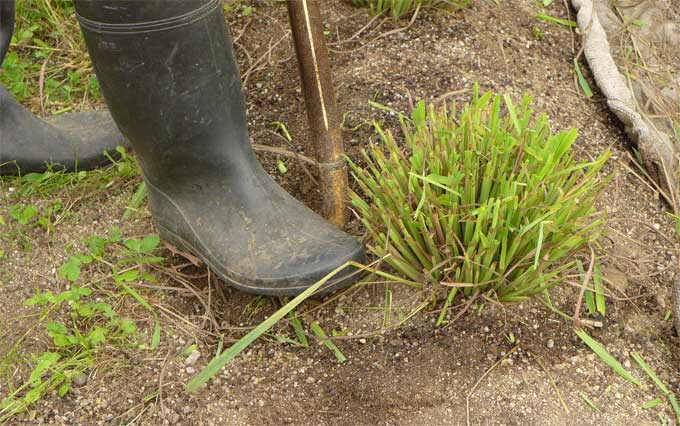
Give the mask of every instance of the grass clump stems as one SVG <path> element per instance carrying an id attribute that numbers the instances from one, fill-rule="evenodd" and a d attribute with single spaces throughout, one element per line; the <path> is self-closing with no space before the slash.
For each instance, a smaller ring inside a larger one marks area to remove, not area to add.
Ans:
<path id="1" fill-rule="evenodd" d="M 476 87 L 472 101 L 459 111 L 455 104 L 438 108 L 420 101 L 414 108 L 411 121 L 401 116 L 404 142 L 400 147 L 392 133 L 376 126 L 381 142 L 364 151 L 365 168 L 349 161 L 361 191 L 351 193 L 352 203 L 360 215 L 371 239 L 368 249 L 408 279 L 428 285 L 441 285 L 451 287 L 445 310 L 458 291 L 468 295 L 485 293 L 503 302 L 520 301 L 543 291 L 560 282 L 564 271 L 574 266 L 575 254 L 600 235 L 604 217 L 595 213 L 594 202 L 608 178 L 599 180 L 598 175 L 609 156 L 609 150 L 589 162 L 578 162 L 573 155 L 572 146 L 577 137 L 576 129 L 552 134 L 545 115 L 534 115 L 528 95 L 517 106 L 509 98 L 490 93 L 480 94 Z"/>
<path id="2" fill-rule="evenodd" d="M 410 14 L 420 7 L 447 7 L 460 8 L 468 6 L 472 0 L 350 0 L 354 6 L 364 7 L 368 7 L 373 14 L 380 14 L 384 13 L 388 14 L 395 19 L 400 19 Z"/>

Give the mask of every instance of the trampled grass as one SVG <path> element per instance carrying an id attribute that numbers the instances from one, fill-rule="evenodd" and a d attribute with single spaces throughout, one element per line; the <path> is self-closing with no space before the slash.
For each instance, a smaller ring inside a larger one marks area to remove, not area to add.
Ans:
<path id="1" fill-rule="evenodd" d="M 414 109 L 412 121 L 402 118 L 404 146 L 400 147 L 392 133 L 376 127 L 382 142 L 363 152 L 367 168 L 350 163 L 362 193 L 352 193 L 352 200 L 371 238 L 367 248 L 409 279 L 428 285 L 442 285 L 451 288 L 449 303 L 458 290 L 465 294 L 486 293 L 502 301 L 521 301 L 560 282 L 562 273 L 574 265 L 574 254 L 598 237 L 605 218 L 596 215 L 593 203 L 607 179 L 599 180 L 598 175 L 609 155 L 608 151 L 593 161 L 581 163 L 575 160 L 571 148 L 577 136 L 575 129 L 552 135 L 545 115 L 536 116 L 530 106 L 530 98 L 526 96 L 518 107 L 509 98 L 476 92 L 472 102 L 459 111 L 455 105 L 438 109 L 420 102 Z"/>

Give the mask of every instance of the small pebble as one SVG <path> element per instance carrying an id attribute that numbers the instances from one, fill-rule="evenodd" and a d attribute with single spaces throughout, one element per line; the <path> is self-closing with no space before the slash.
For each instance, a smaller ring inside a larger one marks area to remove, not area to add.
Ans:
<path id="1" fill-rule="evenodd" d="M 189 354 L 185 361 L 185 364 L 190 365 L 194 365 L 197 361 L 200 358 L 201 354 L 198 350 L 195 350 Z"/>
<path id="2" fill-rule="evenodd" d="M 167 417 L 169 424 L 173 425 L 179 422 L 180 418 L 180 415 L 177 413 L 173 411 Z"/>
<path id="3" fill-rule="evenodd" d="M 552 349 L 554 346 L 555 345 L 554 341 L 555 340 L 549 339 L 547 343 L 547 347 L 550 349 Z"/>
<path id="4" fill-rule="evenodd" d="M 88 379 L 88 375 L 84 373 L 80 373 L 74 377 L 72 384 L 73 382 L 74 387 L 81 387 L 85 385 L 87 383 Z"/>

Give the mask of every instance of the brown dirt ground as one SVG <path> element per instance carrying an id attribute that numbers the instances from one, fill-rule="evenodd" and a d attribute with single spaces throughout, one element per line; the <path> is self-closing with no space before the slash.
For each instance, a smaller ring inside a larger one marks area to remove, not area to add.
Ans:
<path id="1" fill-rule="evenodd" d="M 640 406 L 660 394 L 648 380 L 639 388 L 611 372 L 573 333 L 572 326 L 537 300 L 512 307 L 478 302 L 456 322 L 437 330 L 433 323 L 437 313 L 424 311 L 394 330 L 359 338 L 383 326 L 384 284 L 360 287 L 304 316 L 305 324 L 317 318 L 326 330 L 347 329 L 352 335 L 337 342 L 350 361 L 340 365 L 325 347 L 315 344 L 308 350 L 277 342 L 273 335 L 289 332 L 284 324 L 253 345 L 199 392 L 189 395 L 182 388 L 191 376 L 180 351 L 195 342 L 202 356 L 192 368 L 200 369 L 216 349 L 214 337 L 201 327 L 206 316 L 198 298 L 178 290 L 145 293 L 150 300 L 185 316 L 185 323 L 162 314 L 163 340 L 156 352 L 116 349 L 93 369 L 86 385 L 72 390 L 64 399 L 52 393 L 10 424 L 53 425 L 220 425 L 572 425 L 661 425 L 660 416 L 673 418 L 668 403 L 647 411 Z M 498 5 L 481 0 L 462 13 L 423 9 L 411 27 L 365 44 L 379 35 L 409 23 L 378 20 L 352 41 L 344 42 L 371 20 L 365 11 L 336 0 L 323 3 L 340 110 L 345 112 L 344 133 L 348 155 L 357 159 L 359 150 L 375 137 L 368 123 L 377 118 L 396 130 L 396 118 L 367 105 L 369 99 L 406 112 L 412 99 L 468 99 L 473 83 L 518 97 L 526 91 L 534 96 L 536 109 L 548 113 L 556 131 L 576 126 L 581 134 L 576 148 L 584 158 L 612 148 L 608 171 L 616 175 L 598 203 L 607 212 L 609 231 L 597 252 L 612 294 L 603 327 L 590 332 L 641 379 L 644 375 L 629 355 L 638 350 L 672 390 L 678 392 L 679 342 L 666 315 L 670 308 L 670 285 L 677 264 L 678 246 L 673 240 L 672 225 L 658 196 L 630 171 L 629 149 L 621 127 L 598 96 L 589 101 L 576 89 L 572 59 L 579 44 L 565 27 L 536 20 L 537 4 L 531 0 L 507 0 Z M 52 236 L 35 228 L 29 235 L 35 248 L 26 254 L 15 241 L 0 240 L 5 253 L 1 271 L 0 351 L 7 348 L 34 323 L 36 312 L 22 304 L 37 289 L 64 288 L 54 272 L 83 237 L 119 224 L 127 235 L 144 235 L 153 229 L 147 211 L 126 220 L 120 218 L 137 184 L 131 182 L 78 202 Z M 248 76 L 246 88 L 250 132 L 258 143 L 281 146 L 281 139 L 271 133 L 273 121 L 285 122 L 292 135 L 294 150 L 312 156 L 284 5 L 257 1 L 253 15 L 229 17 L 243 74 Z M 256 325 L 276 308 L 278 302 L 222 288 L 213 299 L 213 312 L 227 338 L 240 337 L 244 327 Z M 260 158 L 284 188 L 317 209 L 320 191 L 295 160 L 282 157 L 290 171 L 283 177 L 275 171 L 277 156 L 261 153 Z M 398 320 L 421 302 L 422 294 L 394 285 L 392 315 Z M 45 349 L 45 336 L 30 335 L 16 363 L 20 377 L 31 354 Z M 579 290 L 568 286 L 553 291 L 554 304 L 571 313 Z M 147 332 L 154 322 L 143 309 L 129 302 L 118 307 Z M 211 290 L 202 268 L 189 267 L 181 270 L 204 297 Z M 7 205 L 14 203 L 8 182 L 0 181 L 0 192 Z M 561 2 L 555 2 L 549 13 L 562 18 L 570 17 Z M 585 403 L 581 393 L 597 404 L 598 412 Z M 166 275 L 158 285 L 178 286 Z M 143 399 L 161 388 L 162 398 Z M 187 263 L 175 255 L 167 265 Z M 534 26 L 542 31 L 540 39 L 532 36 Z"/>

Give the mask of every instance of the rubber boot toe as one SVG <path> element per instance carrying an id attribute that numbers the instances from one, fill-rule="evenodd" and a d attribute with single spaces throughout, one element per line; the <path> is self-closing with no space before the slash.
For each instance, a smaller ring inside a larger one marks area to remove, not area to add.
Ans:
<path id="1" fill-rule="evenodd" d="M 207 182 L 199 186 L 188 186 L 167 194 L 148 182 L 150 203 L 155 223 L 162 237 L 177 247 L 197 255 L 226 282 L 240 290 L 263 295 L 296 295 L 315 283 L 337 268 L 351 261 L 365 263 L 364 250 L 357 239 L 339 230 L 285 192 L 263 171 L 254 187 L 241 191 L 233 185 L 224 185 L 217 182 Z M 319 293 L 326 293 L 348 286 L 359 278 L 360 271 L 349 265 L 334 276 L 320 289 Z"/>
<path id="2" fill-rule="evenodd" d="M 0 174 L 9 175 L 25 174 L 31 172 L 42 172 L 51 167 L 54 171 L 65 169 L 69 171 L 88 170 L 111 163 L 105 152 L 112 158 L 117 158 L 116 146 L 125 144 L 125 140 L 108 112 L 89 112 L 67 113 L 42 120 L 27 110 L 0 85 Z"/>

